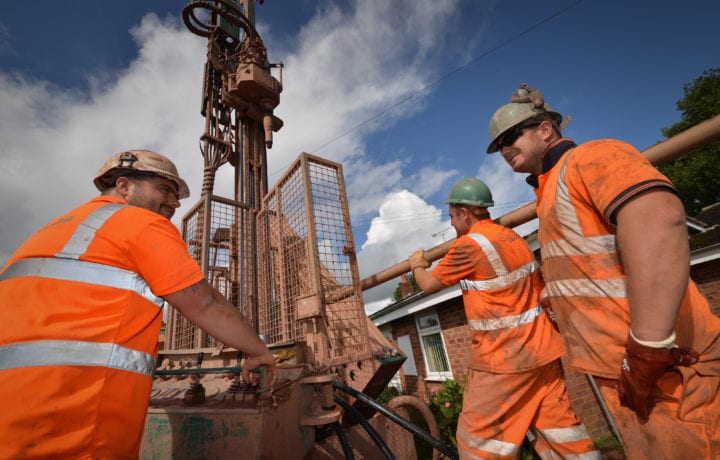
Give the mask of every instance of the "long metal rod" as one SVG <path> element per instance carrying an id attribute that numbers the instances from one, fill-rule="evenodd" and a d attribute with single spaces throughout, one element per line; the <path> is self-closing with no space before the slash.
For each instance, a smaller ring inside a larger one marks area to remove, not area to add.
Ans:
<path id="1" fill-rule="evenodd" d="M 601 411 L 605 417 L 608 423 L 610 429 L 613 435 L 624 445 L 624 442 L 622 437 L 611 413 L 595 381 L 593 376 L 590 374 L 585 374 L 593 392 L 599 404 Z"/>
<path id="2" fill-rule="evenodd" d="M 652 164 L 658 166 L 688 153 L 700 147 L 720 139 L 720 114 L 676 135 L 641 152 Z M 409 262 L 405 260 L 370 276 L 361 281 L 361 290 L 366 290 L 398 277 L 410 271 Z M 535 201 L 493 220 L 498 224 L 512 228 L 537 218 Z M 446 254 L 454 239 L 452 239 L 425 251 L 425 257 L 430 262 L 440 259 Z"/>

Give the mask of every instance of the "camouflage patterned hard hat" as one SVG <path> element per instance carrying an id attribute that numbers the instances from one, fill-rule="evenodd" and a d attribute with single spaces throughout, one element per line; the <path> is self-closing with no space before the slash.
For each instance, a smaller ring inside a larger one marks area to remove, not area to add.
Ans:
<path id="1" fill-rule="evenodd" d="M 511 102 L 499 108 L 495 113 L 491 119 L 489 128 L 491 141 L 487 149 L 487 153 L 492 153 L 500 150 L 499 141 L 506 132 L 517 125 L 536 116 L 543 114 L 548 114 L 558 128 L 563 120 L 561 114 L 552 109 L 544 100 L 542 91 L 532 89 L 526 84 L 521 84 L 520 88 L 515 91 L 511 97 Z"/>
<path id="2" fill-rule="evenodd" d="M 190 194 L 189 189 L 186 183 L 179 175 L 176 166 L 166 157 L 158 153 L 147 150 L 128 150 L 116 154 L 110 157 L 100 169 L 95 176 L 94 183 L 98 190 L 102 191 L 115 185 L 115 180 L 123 174 L 134 173 L 147 173 L 168 179 L 177 185 L 179 199 L 187 198 Z"/>

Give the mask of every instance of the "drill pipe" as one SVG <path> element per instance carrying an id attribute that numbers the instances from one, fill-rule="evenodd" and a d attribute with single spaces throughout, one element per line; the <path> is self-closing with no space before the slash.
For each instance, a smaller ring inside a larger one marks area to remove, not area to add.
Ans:
<path id="1" fill-rule="evenodd" d="M 720 114 L 646 149 L 641 153 L 655 166 L 661 165 L 690 152 L 700 147 L 720 139 Z M 374 287 L 410 271 L 409 261 L 405 260 L 361 280 L 361 287 L 363 291 Z M 537 217 L 535 203 L 532 202 L 493 220 L 494 222 L 510 228 L 526 223 Z M 425 251 L 425 258 L 431 263 L 441 258 L 446 254 L 454 240 L 453 239 Z"/>

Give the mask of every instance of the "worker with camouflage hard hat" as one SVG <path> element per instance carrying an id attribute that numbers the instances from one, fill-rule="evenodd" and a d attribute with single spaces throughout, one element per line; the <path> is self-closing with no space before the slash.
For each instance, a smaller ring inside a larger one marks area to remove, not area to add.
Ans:
<path id="1" fill-rule="evenodd" d="M 522 84 L 512 95 L 510 103 L 499 108 L 491 120 L 489 152 L 498 151 L 515 172 L 529 173 L 528 183 L 536 189 L 539 236 L 547 296 L 568 349 L 566 364 L 596 381 L 602 397 L 620 431 L 628 458 L 720 458 L 720 400 L 717 396 L 720 378 L 720 364 L 720 318 L 712 314 L 707 301 L 689 278 L 690 259 L 684 209 L 673 184 L 631 145 L 611 138 L 578 144 L 560 134 L 559 115 L 547 105 L 541 92 Z"/>
<path id="2" fill-rule="evenodd" d="M 523 127 L 537 126 L 541 120 L 549 120 L 559 131 L 562 119 L 561 115 L 550 107 L 545 101 L 542 92 L 531 88 L 523 83 L 511 96 L 511 102 L 499 108 L 494 114 L 490 122 L 490 131 L 491 141 L 487 149 L 487 153 L 497 152 L 506 143 L 522 132 Z"/>
<path id="3" fill-rule="evenodd" d="M 144 174 L 149 176 L 153 175 L 166 178 L 175 184 L 178 199 L 188 198 L 190 194 L 187 184 L 179 175 L 176 167 L 173 162 L 161 154 L 147 150 L 130 150 L 117 153 L 111 156 L 100 169 L 96 175 L 94 183 L 98 190 L 103 191 L 115 185 L 115 179 L 124 174 Z"/>
<path id="4" fill-rule="evenodd" d="M 463 404 L 456 435 L 461 458 L 518 458 L 527 432 L 534 433 L 535 448 L 543 458 L 575 456 L 590 459 L 600 458 L 586 430 L 574 413 L 567 395 L 564 375 L 559 359 L 564 352 L 561 340 L 550 319 L 538 302 L 542 284 L 533 253 L 525 241 L 513 230 L 494 223 L 490 218 L 488 208 L 494 205 L 491 191 L 483 181 L 475 178 L 464 178 L 454 184 L 445 203 L 449 205 L 450 221 L 458 236 L 437 266 L 430 271 L 425 270 L 431 265 L 421 250 L 410 256 L 408 261 L 417 284 L 427 294 L 458 284 L 462 290 L 465 313 L 472 338 L 469 367 L 464 391 Z"/>
<path id="5" fill-rule="evenodd" d="M 127 150 L 111 156 L 99 170 L 94 181 L 102 193 L 41 228 L 14 253 L 0 272 L 0 374 L 5 395 L 0 413 L 0 458 L 137 458 L 152 387 L 165 301 L 217 340 L 244 353 L 243 380 L 252 384 L 248 371 L 265 365 L 266 381 L 270 386 L 276 377 L 276 362 L 267 347 L 241 315 L 240 310 L 209 284 L 170 219 L 189 190 L 172 162 L 161 154 L 145 150 Z"/>

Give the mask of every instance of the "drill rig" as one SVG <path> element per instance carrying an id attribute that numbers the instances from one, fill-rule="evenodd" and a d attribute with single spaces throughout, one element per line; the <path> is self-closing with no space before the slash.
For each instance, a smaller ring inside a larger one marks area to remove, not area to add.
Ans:
<path id="1" fill-rule="evenodd" d="M 239 309 L 273 351 L 279 364 L 279 380 L 273 387 L 253 386 L 240 378 L 242 355 L 211 337 L 170 307 L 167 315 L 165 347 L 160 352 L 141 450 L 141 458 L 235 458 L 242 451 L 242 458 L 323 458 L 314 444 L 332 426 L 342 441 L 343 431 L 359 423 L 368 431 L 366 419 L 387 409 L 373 404 L 405 359 L 365 315 L 341 165 L 303 152 L 272 189 L 268 190 L 266 149 L 272 148 L 273 136 L 284 124 L 273 112 L 280 102 L 283 63 L 270 64 L 263 41 L 254 26 L 255 0 L 219 0 L 207 1 L 191 0 L 182 11 L 183 21 L 191 32 L 207 39 L 207 53 L 202 90 L 201 114 L 205 119 L 205 129 L 199 140 L 204 167 L 201 197 L 182 219 L 182 236 L 210 283 Z M 234 168 L 234 196 L 230 198 L 213 195 L 216 172 L 227 163 Z M 395 449 L 415 451 L 409 433 L 389 435 Z M 430 420 L 432 416 L 420 401 L 406 401 L 406 405 L 417 405 Z M 418 435 L 443 449 L 440 442 L 422 432 Z M 367 431 L 385 451 L 384 441 L 376 439 L 377 432 Z M 357 419 L 347 421 L 342 414 L 352 413 Z M 407 422 L 398 417 L 396 423 L 404 427 Z M 435 434 L 435 420 L 427 421 Z M 422 431 L 410 423 L 405 429 Z M 342 449 L 352 458 L 345 441 Z"/>
<path id="2" fill-rule="evenodd" d="M 199 143 L 204 165 L 201 198 L 182 220 L 182 235 L 209 282 L 232 302 L 265 340 L 279 363 L 279 380 L 272 388 L 241 381 L 242 355 L 201 331 L 176 311 L 168 311 L 165 348 L 161 350 L 141 450 L 141 458 L 255 458 L 262 459 L 353 457 L 356 446 L 349 447 L 346 434 L 361 425 L 380 449 L 362 451 L 363 458 L 393 457 L 392 450 L 401 458 L 414 458 L 413 433 L 450 458 L 457 458 L 455 451 L 440 443 L 432 415 L 419 399 L 401 395 L 387 405 L 402 411 L 403 405 L 417 408 L 427 421 L 433 437 L 374 401 L 406 359 L 369 320 L 363 310 L 362 292 L 410 271 L 406 261 L 364 279 L 359 279 L 342 169 L 339 164 L 303 152 L 271 190 L 267 185 L 267 152 L 283 122 L 273 114 L 282 93 L 282 63 L 270 64 L 266 49 L 254 26 L 255 0 L 190 0 L 181 15 L 190 31 L 207 39 L 207 60 L 204 71 L 201 110 L 206 126 Z M 653 164 L 660 164 L 720 138 L 720 116 L 643 152 Z M 216 171 L 227 164 L 234 168 L 234 196 L 230 198 L 213 195 Z M 495 220 L 511 228 L 535 218 L 533 203 Z M 408 431 L 371 426 L 378 412 Z M 444 256 L 452 240 L 425 252 L 430 262 Z M 342 449 L 324 445 L 331 428 L 337 433 Z"/>

